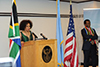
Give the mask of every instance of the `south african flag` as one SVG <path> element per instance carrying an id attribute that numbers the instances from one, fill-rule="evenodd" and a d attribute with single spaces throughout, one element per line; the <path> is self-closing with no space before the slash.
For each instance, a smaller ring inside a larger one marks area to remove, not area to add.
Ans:
<path id="1" fill-rule="evenodd" d="M 10 40 L 9 51 L 9 57 L 15 58 L 14 59 L 14 64 L 16 64 L 16 67 L 21 67 L 20 55 L 21 43 L 20 38 L 19 27 L 17 13 L 16 2 L 17 1 L 13 0 L 12 4 L 12 8 L 11 19 L 9 28 L 9 32 L 8 36 Z"/>

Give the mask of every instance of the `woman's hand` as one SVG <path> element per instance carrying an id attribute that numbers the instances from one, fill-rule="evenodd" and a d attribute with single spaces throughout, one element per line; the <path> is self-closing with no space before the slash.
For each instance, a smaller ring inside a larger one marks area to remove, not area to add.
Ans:
<path id="1" fill-rule="evenodd" d="M 24 45 L 24 41 L 21 41 L 21 46 L 23 46 Z M 22 36 L 20 32 L 20 38 L 21 40 L 21 36 Z"/>
<path id="2" fill-rule="evenodd" d="M 24 41 L 21 41 L 21 46 L 25 45 L 24 44 Z"/>

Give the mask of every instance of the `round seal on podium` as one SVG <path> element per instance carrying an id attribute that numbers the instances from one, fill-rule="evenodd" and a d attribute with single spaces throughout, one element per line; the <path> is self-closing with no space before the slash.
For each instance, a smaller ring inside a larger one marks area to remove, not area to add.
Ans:
<path id="1" fill-rule="evenodd" d="M 49 46 L 45 46 L 42 51 L 42 58 L 45 63 L 51 62 L 50 61 L 52 58 L 52 50 Z"/>

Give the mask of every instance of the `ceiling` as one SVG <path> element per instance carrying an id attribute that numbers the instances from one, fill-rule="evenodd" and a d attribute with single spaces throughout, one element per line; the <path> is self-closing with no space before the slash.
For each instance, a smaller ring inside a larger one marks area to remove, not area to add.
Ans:
<path id="1" fill-rule="evenodd" d="M 72 0 L 73 3 L 81 3 L 93 1 L 97 1 L 100 2 L 100 0 Z M 70 0 L 61 0 L 59 1 L 66 2 L 70 2 Z M 57 1 L 55 0 L 50 0 L 53 1 Z"/>

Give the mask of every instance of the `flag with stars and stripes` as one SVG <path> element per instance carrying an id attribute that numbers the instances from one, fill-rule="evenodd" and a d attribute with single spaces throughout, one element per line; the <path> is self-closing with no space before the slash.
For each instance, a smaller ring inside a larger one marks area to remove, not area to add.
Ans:
<path id="1" fill-rule="evenodd" d="M 65 41 L 65 45 L 64 56 L 64 67 L 78 67 L 78 58 L 76 46 L 76 41 L 75 30 L 73 18 L 72 11 L 72 6 L 70 3 L 70 15 L 69 24 L 68 28 L 67 37 Z"/>
<path id="2" fill-rule="evenodd" d="M 58 67 L 63 67 L 64 66 L 63 62 L 64 64 L 64 59 L 63 46 L 63 37 L 61 25 L 60 14 L 60 0 L 55 1 L 57 2 L 57 20 L 56 33 L 57 45 L 57 52 L 58 56 L 57 54 L 58 58 Z"/>
<path id="3" fill-rule="evenodd" d="M 17 1 L 13 0 L 12 4 L 12 8 L 11 19 L 9 28 L 9 32 L 8 36 L 10 40 L 9 51 L 9 57 L 15 58 L 14 59 L 14 66 L 16 63 L 16 67 L 21 67 L 20 53 L 21 45 L 20 37 L 19 28 L 18 20 L 17 13 L 16 2 Z"/>

